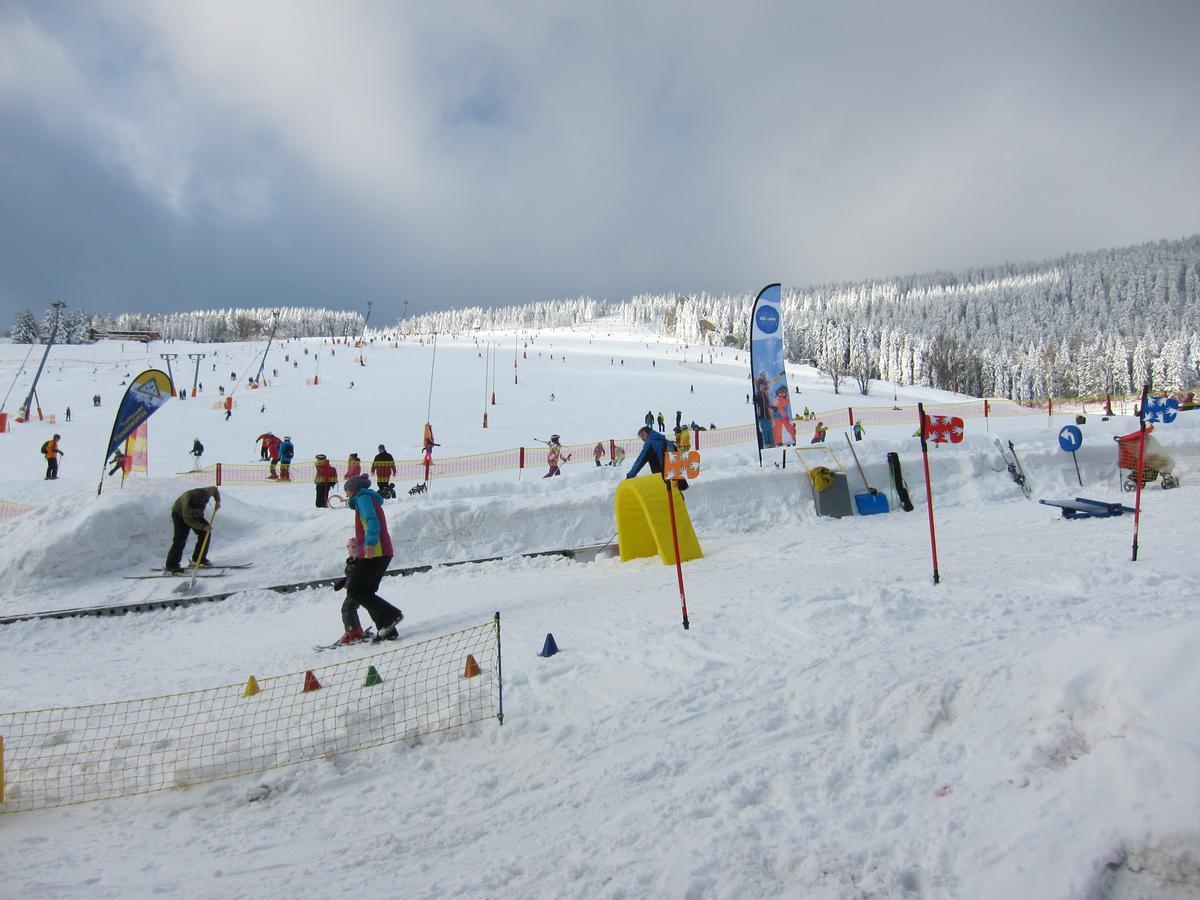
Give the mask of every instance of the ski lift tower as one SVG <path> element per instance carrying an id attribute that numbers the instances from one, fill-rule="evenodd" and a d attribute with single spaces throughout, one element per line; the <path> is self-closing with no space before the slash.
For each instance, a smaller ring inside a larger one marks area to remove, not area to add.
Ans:
<path id="1" fill-rule="evenodd" d="M 36 395 L 36 387 L 43 370 L 51 348 L 53 346 L 61 319 L 61 310 L 67 305 L 62 301 L 55 301 L 51 305 L 55 312 L 55 316 L 47 343 L 46 348 L 34 378 L 28 395 L 18 414 L 17 421 L 24 422 L 29 420 L 31 410 L 37 401 L 37 414 L 40 421 L 43 417 L 40 402 Z"/>
<path id="2" fill-rule="evenodd" d="M 263 371 L 265 367 L 265 362 L 276 332 L 280 311 L 277 309 L 273 311 L 272 326 L 267 345 L 262 358 L 259 369 L 254 380 L 256 384 L 261 384 L 261 379 Z"/>
<path id="3" fill-rule="evenodd" d="M 357 345 L 360 350 L 359 361 L 360 367 L 365 365 L 362 352 L 365 340 L 365 333 L 372 309 L 373 301 L 368 301 L 367 306 L 367 313 L 364 319 L 364 324 Z"/>

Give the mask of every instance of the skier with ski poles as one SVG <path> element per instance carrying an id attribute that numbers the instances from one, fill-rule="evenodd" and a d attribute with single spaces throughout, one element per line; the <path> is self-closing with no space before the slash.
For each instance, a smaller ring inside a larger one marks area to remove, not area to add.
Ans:
<path id="1" fill-rule="evenodd" d="M 51 440 L 44 443 L 40 449 L 46 460 L 47 466 L 45 480 L 56 480 L 58 476 L 58 467 L 59 463 L 58 458 L 65 455 L 63 451 L 59 448 L 59 442 L 62 437 L 58 434 L 54 434 Z"/>

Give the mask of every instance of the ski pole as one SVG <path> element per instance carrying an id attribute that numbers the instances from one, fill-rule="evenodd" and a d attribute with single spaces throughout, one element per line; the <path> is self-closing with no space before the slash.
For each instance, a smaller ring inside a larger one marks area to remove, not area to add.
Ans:
<path id="1" fill-rule="evenodd" d="M 208 523 L 193 569 L 190 581 L 186 586 L 182 586 L 176 591 L 182 593 L 190 593 L 193 588 L 201 562 L 205 557 L 216 515 L 219 510 L 219 505 L 214 508 L 213 513 Z"/>

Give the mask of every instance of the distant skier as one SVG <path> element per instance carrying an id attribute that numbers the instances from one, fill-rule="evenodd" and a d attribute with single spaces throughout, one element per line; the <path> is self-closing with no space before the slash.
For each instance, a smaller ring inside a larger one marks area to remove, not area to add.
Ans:
<path id="1" fill-rule="evenodd" d="M 113 453 L 111 459 L 111 467 L 107 475 L 111 476 L 124 469 L 126 458 L 122 450 L 118 448 Z"/>
<path id="2" fill-rule="evenodd" d="M 327 508 L 329 495 L 331 488 L 337 481 L 337 472 L 325 454 L 316 454 L 316 468 L 314 480 L 316 493 L 316 508 Z"/>
<path id="3" fill-rule="evenodd" d="M 294 454 L 295 450 L 290 436 L 285 436 L 279 446 L 279 480 L 284 481 L 290 481 L 290 467 Z"/>
<path id="4" fill-rule="evenodd" d="M 232 414 L 233 402 L 232 396 L 226 396 L 224 401 L 225 419 L 227 421 L 229 420 Z"/>
<path id="5" fill-rule="evenodd" d="M 654 416 L 652 411 L 648 411 L 645 417 L 644 421 L 646 426 L 652 428 L 654 424 Z"/>
<path id="6" fill-rule="evenodd" d="M 194 458 L 192 467 L 192 471 L 198 471 L 200 468 L 200 460 L 204 452 L 204 447 L 198 438 L 194 438 L 193 446 L 189 453 Z"/>
<path id="7" fill-rule="evenodd" d="M 856 421 L 853 427 L 854 439 L 856 442 L 861 441 L 865 433 L 865 429 L 860 421 Z"/>
<path id="8" fill-rule="evenodd" d="M 378 639 L 395 639 L 397 625 L 403 618 L 402 612 L 376 593 L 392 557 L 393 550 L 380 495 L 369 488 L 370 480 L 365 474 L 345 481 L 344 488 L 348 505 L 355 510 L 355 537 L 347 545 L 349 555 L 345 584 L 347 595 L 342 607 L 342 618 L 345 631 L 339 643 L 350 643 L 362 639 L 364 635 L 357 611 L 360 606 L 366 609 L 374 622 Z"/>
<path id="9" fill-rule="evenodd" d="M 379 495 L 384 498 L 395 498 L 393 479 L 397 470 L 393 456 L 387 451 L 384 445 L 380 444 L 371 466 L 371 475 L 377 483 Z"/>
<path id="10" fill-rule="evenodd" d="M 51 440 L 44 443 L 41 447 L 41 452 L 46 460 L 47 466 L 44 480 L 56 480 L 58 476 L 59 457 L 64 456 L 64 452 L 59 447 L 59 442 L 62 437 L 58 434 L 54 434 Z"/>
<path id="11" fill-rule="evenodd" d="M 818 421 L 815 427 L 813 435 L 810 444 L 824 443 L 828 429 L 823 422 Z"/>
<path id="12" fill-rule="evenodd" d="M 657 414 L 657 421 L 658 431 L 661 433 L 665 433 L 665 420 L 661 411 Z"/>
<path id="13" fill-rule="evenodd" d="M 192 556 L 192 565 L 208 566 L 207 552 L 211 545 L 211 521 L 204 520 L 204 510 L 210 498 L 214 500 L 213 515 L 220 508 L 221 500 L 218 487 L 212 486 L 189 490 L 180 495 L 172 506 L 171 515 L 173 527 L 173 539 L 166 559 L 165 570 L 175 574 L 182 573 L 181 562 L 189 531 L 196 534 L 196 544 Z"/>
<path id="14" fill-rule="evenodd" d="M 346 478 L 350 479 L 362 473 L 362 462 L 356 452 L 351 452 L 347 461 Z"/>
<path id="15" fill-rule="evenodd" d="M 598 442 L 594 448 L 593 453 L 596 468 L 602 466 L 602 460 L 605 455 L 605 449 L 602 442 Z"/>

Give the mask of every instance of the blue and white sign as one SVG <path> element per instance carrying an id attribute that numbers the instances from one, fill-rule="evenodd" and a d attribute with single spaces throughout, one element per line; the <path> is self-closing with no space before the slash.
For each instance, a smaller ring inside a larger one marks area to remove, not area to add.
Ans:
<path id="1" fill-rule="evenodd" d="M 796 440 L 785 367 L 783 337 L 781 325 L 781 284 L 775 283 L 763 288 L 756 299 L 751 316 L 750 354 L 754 409 L 760 448 L 795 446 Z"/>
<path id="2" fill-rule="evenodd" d="M 1173 397 L 1153 397 L 1148 399 L 1145 417 L 1145 421 L 1153 423 L 1158 422 L 1169 423 L 1173 422 L 1179 412 L 1179 401 Z"/>
<path id="3" fill-rule="evenodd" d="M 1061 429 L 1058 436 L 1059 444 L 1062 450 L 1072 453 L 1079 449 L 1082 444 L 1082 433 L 1080 428 L 1074 425 L 1067 425 Z"/>

